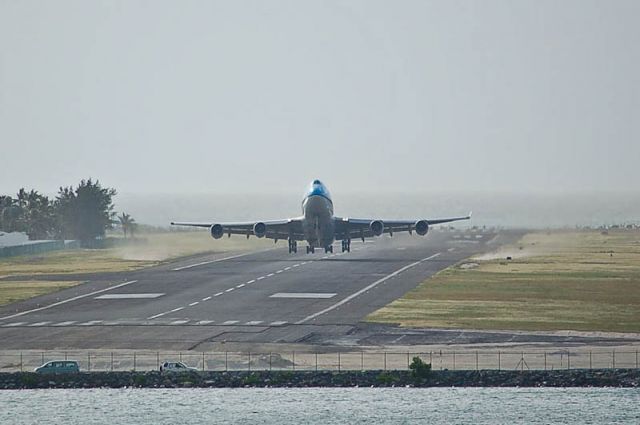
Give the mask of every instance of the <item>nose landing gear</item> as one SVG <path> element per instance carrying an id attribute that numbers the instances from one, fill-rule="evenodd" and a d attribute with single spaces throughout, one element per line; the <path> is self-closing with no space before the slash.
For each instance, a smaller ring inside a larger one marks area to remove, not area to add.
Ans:
<path id="1" fill-rule="evenodd" d="M 342 240 L 342 252 L 350 252 L 350 246 L 351 240 L 349 239 L 344 239 L 346 240 Z"/>
<path id="2" fill-rule="evenodd" d="M 290 239 L 289 242 L 289 253 L 297 253 L 297 241 L 295 240 Z"/>

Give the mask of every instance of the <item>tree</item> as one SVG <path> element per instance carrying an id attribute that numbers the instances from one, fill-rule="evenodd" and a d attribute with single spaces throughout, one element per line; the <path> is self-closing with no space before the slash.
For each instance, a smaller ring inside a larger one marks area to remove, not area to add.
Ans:
<path id="1" fill-rule="evenodd" d="M 59 236 L 66 239 L 78 239 L 82 241 L 88 241 L 105 235 L 105 231 L 111 228 L 114 216 L 112 198 L 117 194 L 114 188 L 103 188 L 97 180 L 82 180 L 76 188 L 70 187 L 61 187 L 56 198 L 55 205 Z"/>
<path id="2" fill-rule="evenodd" d="M 128 231 L 130 233 L 132 238 L 134 236 L 134 232 L 137 225 L 134 220 L 130 215 L 123 212 L 121 215 L 117 217 L 123 230 L 124 236 L 126 239 Z"/>
<path id="3" fill-rule="evenodd" d="M 18 193 L 15 199 L 8 196 L 0 196 L 0 228 L 8 232 L 25 232 L 31 240 L 40 239 L 47 239 L 53 234 L 55 223 L 52 205 L 48 197 L 40 194 L 34 190 L 28 192 L 22 187 Z"/>

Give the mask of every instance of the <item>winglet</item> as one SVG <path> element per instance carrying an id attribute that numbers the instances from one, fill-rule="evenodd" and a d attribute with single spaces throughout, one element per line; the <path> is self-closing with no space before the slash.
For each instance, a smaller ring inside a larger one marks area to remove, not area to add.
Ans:
<path id="1" fill-rule="evenodd" d="M 471 219 L 473 213 L 471 210 L 468 215 L 468 219 Z"/>

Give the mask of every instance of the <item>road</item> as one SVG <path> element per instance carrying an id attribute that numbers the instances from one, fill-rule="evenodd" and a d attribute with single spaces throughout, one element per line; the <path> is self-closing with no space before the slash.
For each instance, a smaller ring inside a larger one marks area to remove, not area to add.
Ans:
<path id="1" fill-rule="evenodd" d="M 282 243 L 269 250 L 249 253 L 193 257 L 157 267 L 127 273 L 89 276 L 88 283 L 56 293 L 0 308 L 0 349 L 113 348 L 202 349 L 216 342 L 295 343 L 315 339 L 324 344 L 323 336 L 337 340 L 352 333 L 366 315 L 399 297 L 436 272 L 471 255 L 495 247 L 496 233 L 471 232 L 461 233 L 434 231 L 426 237 L 407 236 L 383 237 L 367 243 L 353 243 L 351 253 L 288 254 Z"/>

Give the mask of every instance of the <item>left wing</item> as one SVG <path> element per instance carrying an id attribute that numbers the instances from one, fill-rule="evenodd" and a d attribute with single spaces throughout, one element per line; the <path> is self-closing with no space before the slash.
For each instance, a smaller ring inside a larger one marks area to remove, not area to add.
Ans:
<path id="1" fill-rule="evenodd" d="M 386 233 L 393 235 L 393 233 L 406 231 L 410 233 L 414 231 L 420 235 L 425 235 L 428 231 L 430 226 L 434 225 L 463 220 L 470 220 L 472 213 L 468 215 L 461 217 L 430 219 L 406 220 L 386 220 L 370 219 L 348 218 L 334 218 L 335 232 L 336 239 L 341 239 L 364 238 L 376 236 Z"/>
<path id="2" fill-rule="evenodd" d="M 254 235 L 258 237 L 264 237 L 277 240 L 284 239 L 303 240 L 304 236 L 302 228 L 301 218 L 291 218 L 289 219 L 265 221 L 243 222 L 223 222 L 219 223 L 213 222 L 171 222 L 171 225 L 209 228 L 212 236 L 217 239 L 221 237 L 225 234 L 229 236 L 233 234 L 249 236 Z"/>

